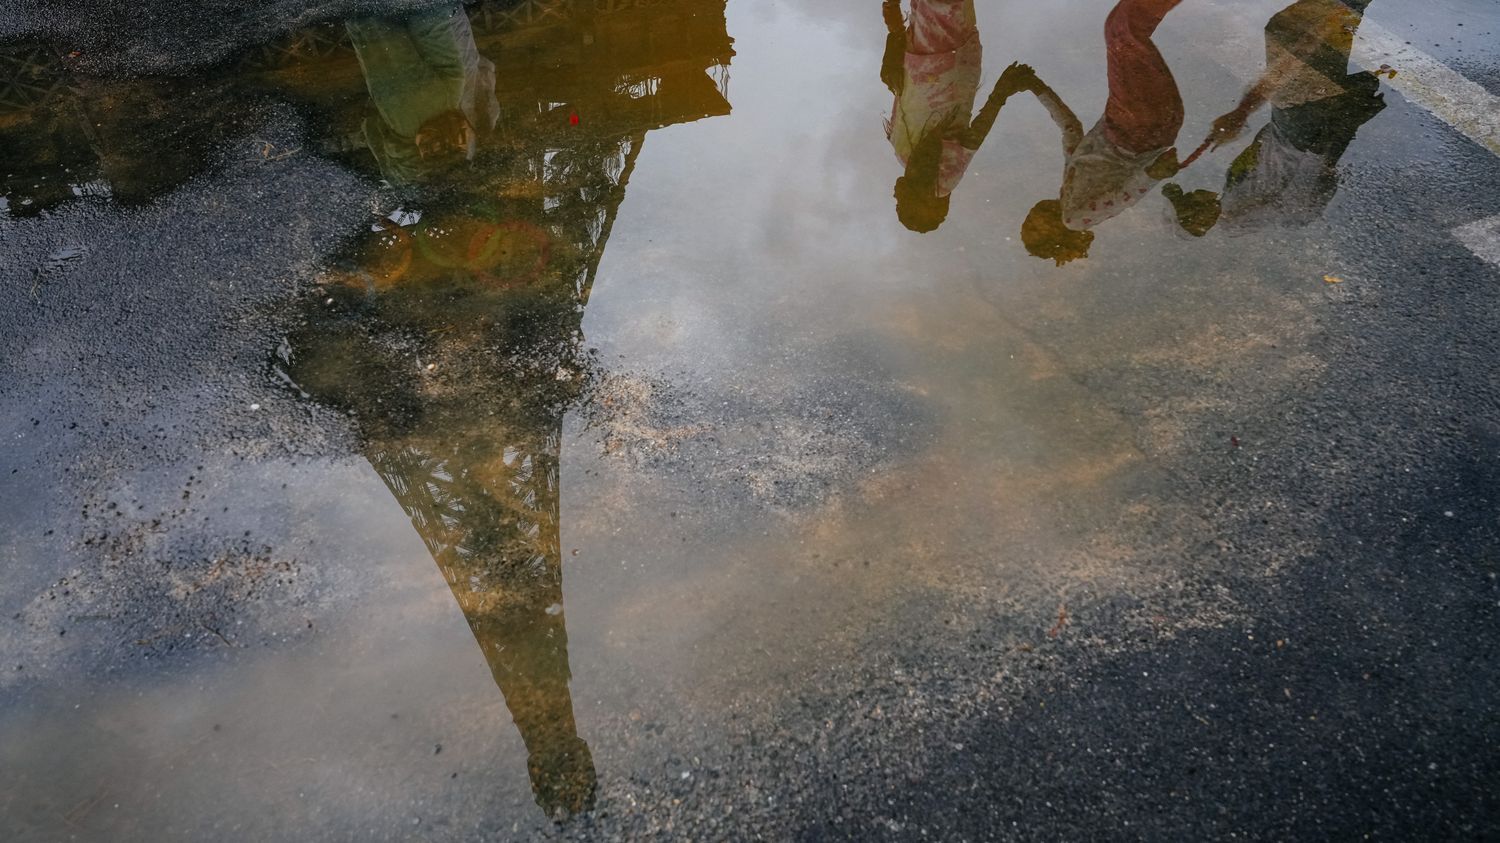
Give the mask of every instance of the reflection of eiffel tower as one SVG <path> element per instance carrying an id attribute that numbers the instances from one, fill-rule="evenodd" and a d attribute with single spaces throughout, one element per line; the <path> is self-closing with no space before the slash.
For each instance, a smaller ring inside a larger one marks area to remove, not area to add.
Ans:
<path id="1" fill-rule="evenodd" d="M 14 120 L 13 115 L 21 114 L 53 102 L 63 94 L 64 84 L 59 61 L 45 46 L 23 43 L 0 50 L 0 114 Z"/>
<path id="2" fill-rule="evenodd" d="M 528 750 L 528 770 L 537 802 L 547 813 L 577 813 L 591 806 L 596 778 L 589 749 L 577 733 L 570 693 L 566 630 L 562 610 L 562 576 L 559 531 L 558 436 L 553 431 L 539 437 L 516 436 L 485 461 L 471 462 L 478 455 L 438 457 L 408 445 L 390 449 L 373 446 L 366 455 L 407 513 L 447 581 L 481 649 Z"/>
<path id="3" fill-rule="evenodd" d="M 413 523 L 462 610 L 529 751 L 528 769 L 537 802 L 548 814 L 575 813 L 591 805 L 596 777 L 588 747 L 578 735 L 573 711 L 562 590 L 559 467 L 563 416 L 588 368 L 581 330 L 582 313 L 645 136 L 650 129 L 728 111 L 722 67 L 732 53 L 724 29 L 723 0 L 671 0 L 610 11 L 579 13 L 571 2 L 539 3 L 495 21 L 476 20 L 475 38 L 511 67 L 496 74 L 503 124 L 459 190 L 413 200 L 424 205 L 421 220 L 407 219 L 402 236 L 415 243 L 435 229 L 462 230 L 483 224 L 542 233 L 550 241 L 544 268 L 523 283 L 491 285 L 447 264 L 412 271 L 381 291 L 336 290 L 348 306 L 310 308 L 308 328 L 292 344 L 297 356 L 295 379 L 317 399 L 352 409 L 366 434 L 365 454 Z M 678 17 L 710 35 L 663 43 L 659 50 L 630 40 L 671 26 Z M 442 378 L 412 377 L 414 359 L 433 363 Z M 526 33 L 505 29 L 520 21 L 547 23 Z M 683 47 L 700 41 L 715 47 L 695 57 Z M 627 27 L 604 23 L 606 14 L 631 16 Z M 371 253 L 355 246 L 352 271 Z"/>
<path id="4" fill-rule="evenodd" d="M 100 168 L 91 124 L 81 117 L 58 56 L 46 45 L 24 42 L 0 46 L 0 162 L 0 195 L 12 214 L 34 213 L 83 193 L 104 192 L 95 178 Z"/>

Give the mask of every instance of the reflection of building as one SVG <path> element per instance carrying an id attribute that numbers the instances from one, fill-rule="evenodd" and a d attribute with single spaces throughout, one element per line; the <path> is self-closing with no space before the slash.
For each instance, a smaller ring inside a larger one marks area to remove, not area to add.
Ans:
<path id="1" fill-rule="evenodd" d="M 462 441 L 470 432 L 454 431 L 461 441 L 443 441 L 461 450 L 456 454 L 405 442 L 371 444 L 366 455 L 412 521 L 448 583 L 482 651 L 528 751 L 528 771 L 538 804 L 549 813 L 576 813 L 590 807 L 596 780 L 591 754 L 577 732 L 570 693 L 566 630 L 562 609 L 562 561 L 559 537 L 558 437 L 556 431 L 516 432 L 494 451 L 462 453 L 472 442 Z"/>
<path id="2" fill-rule="evenodd" d="M 68 60 L 47 45 L 32 42 L 0 45 L 0 148 L 8 165 L 0 175 L 0 195 L 8 198 L 11 214 L 32 213 L 83 193 L 112 195 L 128 201 L 143 201 L 192 177 L 234 133 L 250 129 L 233 119 L 258 93 L 294 97 L 319 112 L 318 129 L 325 151 L 342 149 L 369 102 L 361 69 L 341 21 L 303 29 L 277 41 L 249 49 L 233 61 L 185 78 L 116 81 L 75 76 L 68 71 Z M 478 49 L 497 65 L 498 94 L 509 131 L 524 133 L 538 150 L 561 138 L 576 141 L 564 103 L 575 103 L 582 125 L 591 125 L 593 138 L 612 136 L 624 142 L 637 133 L 690 119 L 727 114 L 727 68 L 734 53 L 725 25 L 721 0 L 488 0 L 468 6 Z"/>
<path id="3" fill-rule="evenodd" d="M 407 208 L 352 247 L 334 274 L 334 307 L 320 298 L 308 309 L 308 326 L 293 341 L 292 378 L 317 399 L 351 410 L 361 423 L 368 458 L 410 517 L 457 599 L 529 751 L 528 769 L 538 804 L 550 814 L 584 811 L 591 803 L 596 778 L 589 751 L 574 723 L 563 607 L 559 469 L 563 413 L 589 381 L 590 360 L 582 345 L 581 319 L 600 260 L 645 136 L 650 129 L 727 112 L 724 69 L 732 52 L 724 29 L 723 0 L 677 1 L 609 12 L 542 15 L 523 27 L 514 14 L 486 21 L 486 6 L 475 11 L 472 29 L 482 52 L 495 64 L 501 124 L 487 137 L 461 181 L 417 188 Z M 316 102 L 311 86 L 342 78 L 338 72 L 293 75 L 293 69 L 272 68 L 287 87 Z M 321 61 L 346 64 L 351 58 L 326 50 Z M 359 159 L 362 150 L 348 145 L 337 151 Z"/>
<path id="4" fill-rule="evenodd" d="M 727 68 L 733 53 L 720 0 L 532 0 L 520 3 L 485 2 L 469 9 L 474 46 L 497 66 L 495 90 L 502 117 L 459 176 L 436 186 L 416 182 L 401 195 L 404 209 L 354 241 L 330 273 L 332 293 L 320 293 L 281 357 L 289 376 L 315 400 L 350 411 L 359 422 L 366 456 L 410 518 L 456 598 L 529 751 L 528 769 L 538 804 L 551 815 L 588 808 L 596 784 L 592 759 L 575 726 L 563 610 L 559 470 L 562 417 L 589 380 L 590 360 L 582 345 L 582 311 L 644 138 L 651 129 L 728 113 Z M 356 139 L 373 97 L 342 23 L 310 29 L 190 80 L 120 81 L 71 79 L 65 61 L 39 48 L 0 49 L 11 85 L 0 92 L 0 130 L 8 171 L 21 174 L 4 186 L 13 213 L 28 213 L 86 192 L 145 199 L 194 175 L 234 130 L 235 104 L 270 94 L 292 99 L 316 116 L 314 134 L 323 151 L 373 172 L 377 163 Z"/>
<path id="5" fill-rule="evenodd" d="M 568 102 L 583 94 L 590 100 L 595 120 L 614 121 L 614 128 L 648 129 L 681 121 L 695 112 L 698 117 L 728 114 L 726 70 L 734 52 L 724 25 L 723 0 L 526 0 L 519 3 L 490 0 L 468 6 L 476 46 L 496 65 L 502 103 L 534 105 Z M 365 89 L 359 66 L 341 24 L 330 24 L 302 31 L 247 55 L 238 66 L 239 72 L 274 79 L 277 86 L 293 89 L 324 103 L 341 97 L 360 99 Z"/>

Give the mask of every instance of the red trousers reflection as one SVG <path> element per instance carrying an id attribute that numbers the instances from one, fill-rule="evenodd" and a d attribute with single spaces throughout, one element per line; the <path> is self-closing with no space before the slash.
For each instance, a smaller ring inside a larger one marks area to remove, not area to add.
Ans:
<path id="1" fill-rule="evenodd" d="M 1108 71 L 1108 99 L 1103 119 L 1105 136 L 1116 146 L 1132 152 L 1141 153 L 1173 146 L 1184 120 L 1184 108 L 1177 85 L 1163 57 L 1152 41 L 1153 34 L 1163 19 L 1182 0 L 1120 0 L 1109 15 L 1105 25 Z"/>

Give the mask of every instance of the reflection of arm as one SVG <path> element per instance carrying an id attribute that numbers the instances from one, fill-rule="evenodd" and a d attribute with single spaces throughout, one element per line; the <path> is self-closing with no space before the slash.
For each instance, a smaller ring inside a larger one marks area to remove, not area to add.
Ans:
<path id="1" fill-rule="evenodd" d="M 885 0 L 882 9 L 888 32 L 885 50 L 882 60 L 880 73 L 882 81 L 895 95 L 899 96 L 904 84 L 904 60 L 906 49 L 906 31 L 899 0 Z"/>
<path id="2" fill-rule="evenodd" d="M 1272 74 L 1269 70 L 1258 82 L 1247 91 L 1236 108 L 1215 119 L 1207 141 L 1215 148 L 1238 137 L 1252 113 L 1266 101 L 1268 91 L 1272 86 Z"/>
<path id="3" fill-rule="evenodd" d="M 1003 106 L 1015 91 L 1013 87 L 1006 84 L 1008 80 L 1003 76 L 996 83 L 990 94 L 969 126 L 962 140 L 963 147 L 970 149 L 976 149 L 981 146 L 991 130 Z"/>
<path id="4" fill-rule="evenodd" d="M 1070 152 L 1081 141 L 1083 134 L 1081 123 L 1051 88 L 1037 78 L 1030 66 L 1017 64 L 1007 68 L 995 85 L 991 93 L 970 125 L 962 143 L 966 148 L 977 149 L 989 134 L 1002 108 L 1010 96 L 1023 90 L 1031 90 L 1060 128 L 1065 152 Z"/>
<path id="5" fill-rule="evenodd" d="M 1237 106 L 1226 115 L 1240 115 L 1244 118 L 1248 118 L 1252 113 L 1265 103 L 1273 86 L 1275 72 L 1268 70 L 1242 97 Z"/>
<path id="6" fill-rule="evenodd" d="M 1061 138 L 1064 152 L 1070 154 L 1082 140 L 1084 133 L 1081 123 L 1077 117 L 1051 88 L 1038 79 L 1032 88 L 1033 92 L 1052 118 L 1061 131 Z"/>
<path id="7" fill-rule="evenodd" d="M 1293 38 L 1284 38 L 1274 35 L 1270 24 L 1267 30 L 1267 62 L 1265 70 L 1252 87 L 1248 89 L 1235 108 L 1216 119 L 1210 139 L 1220 143 L 1233 139 L 1241 131 L 1251 115 L 1277 93 L 1277 89 L 1293 85 L 1298 77 L 1317 72 L 1310 62 L 1315 54 L 1328 53 L 1335 56 L 1339 67 L 1347 63 L 1349 51 L 1352 47 L 1353 31 L 1348 17 L 1340 13 L 1307 25 Z M 1352 24 L 1357 25 L 1359 17 L 1355 14 Z"/>

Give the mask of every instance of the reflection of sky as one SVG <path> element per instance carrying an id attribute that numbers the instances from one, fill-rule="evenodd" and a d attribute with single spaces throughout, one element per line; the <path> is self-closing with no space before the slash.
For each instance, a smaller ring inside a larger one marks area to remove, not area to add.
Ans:
<path id="1" fill-rule="evenodd" d="M 604 262 L 585 326 L 598 341 L 638 359 L 737 369 L 737 363 L 784 332 L 856 328 L 876 309 L 914 289 L 949 289 L 960 278 L 982 277 L 1011 291 L 1109 271 L 1109 263 L 1141 265 L 1157 250 L 1209 267 L 1254 244 L 1183 246 L 1164 216 L 1160 196 L 1098 229 L 1092 258 L 1060 271 L 1025 254 L 1018 237 L 1020 221 L 1034 202 L 1057 195 L 1063 161 L 1057 132 L 1039 105 L 1026 96 L 1010 103 L 956 192 L 947 223 L 931 236 L 912 235 L 896 221 L 891 193 L 900 168 L 880 127 L 891 101 L 877 74 L 885 33 L 878 10 L 852 3 L 829 3 L 794 9 L 780 3 L 731 6 L 728 17 L 738 53 L 731 73 L 732 116 L 656 131 L 648 139 Z M 1075 1 L 1045 5 L 980 2 L 977 15 L 985 52 L 983 94 L 1007 63 L 1028 60 L 1090 126 L 1106 97 L 1102 26 L 1108 3 Z M 1214 39 L 1222 40 L 1212 6 L 1184 4 L 1169 17 L 1157 41 L 1176 71 L 1189 110 L 1183 145 L 1205 133 L 1209 122 L 1237 101 L 1243 84 L 1211 61 Z M 1189 187 L 1216 186 L 1233 152 L 1207 156 L 1184 180 Z M 1259 44 L 1262 33 L 1254 28 L 1239 39 Z M 1256 2 L 1267 18 L 1280 3 Z"/>
<path id="2" fill-rule="evenodd" d="M 607 686 L 608 669 L 584 641 L 643 635 L 652 644 L 633 655 L 654 672 L 681 673 L 709 661 L 700 648 L 738 624 L 772 640 L 834 635 L 841 622 L 808 619 L 843 612 L 844 626 L 866 625 L 892 593 L 924 583 L 976 576 L 956 560 L 978 553 L 994 566 L 983 573 L 1025 591 L 1059 576 L 1103 576 L 1111 563 L 1094 559 L 1068 573 L 1070 530 L 1104 527 L 1122 502 L 1103 489 L 1180 445 L 1185 419 L 1221 413 L 1230 400 L 1217 384 L 1256 382 L 1274 391 L 1318 369 L 1298 348 L 1317 290 L 1299 289 L 1298 261 L 1313 260 L 1314 234 L 1277 232 L 1271 240 L 1189 239 L 1173 230 L 1157 197 L 1101 227 L 1091 258 L 1060 270 L 1023 252 L 1016 232 L 1027 207 L 1058 190 L 1062 158 L 1055 128 L 1034 101 L 1010 105 L 956 194 L 948 224 L 931 236 L 909 234 L 895 219 L 890 188 L 900 169 L 880 128 L 891 101 L 877 74 L 885 34 L 877 8 L 846 4 L 732 6 L 729 31 L 736 39 L 731 116 L 652 133 L 645 144 L 584 321 L 590 343 L 632 365 L 681 373 L 681 380 L 706 390 L 759 383 L 784 389 L 820 375 L 834 351 L 850 341 L 866 346 L 869 371 L 845 374 L 897 380 L 914 388 L 943 420 L 929 449 L 860 488 L 873 509 L 858 518 L 838 508 L 794 529 L 768 524 L 775 538 L 740 548 L 708 546 L 678 555 L 654 544 L 661 522 L 650 495 L 673 501 L 671 477 L 662 491 L 600 469 L 575 451 L 564 472 L 564 547 L 583 541 L 607 554 L 605 566 L 569 568 L 569 606 L 578 697 L 585 699 Z M 993 4 L 978 7 L 988 85 L 1011 60 L 1029 60 L 1090 125 L 1105 97 L 1102 26 L 1107 3 Z M 1177 72 L 1190 112 L 1183 137 L 1196 137 L 1240 96 L 1241 84 L 1211 60 L 1219 33 L 1211 7 L 1183 6 L 1161 31 L 1160 46 Z M 815 539 L 826 551 L 886 560 L 856 581 L 806 573 L 797 558 Z M 751 514 L 700 512 L 694 526 L 737 531 Z M 1205 184 L 1221 177 L 1232 150 L 1204 158 Z M 742 603 L 763 601 L 769 618 L 795 632 L 771 630 Z M 1078 502 L 1066 529 L 1054 505 L 1059 494 Z M 765 584 L 771 570 L 786 574 L 794 595 Z M 1267 17 L 1281 5 L 1258 2 Z"/>
<path id="3" fill-rule="evenodd" d="M 890 594 L 918 583 L 978 575 L 955 560 L 977 554 L 990 560 L 983 573 L 1024 591 L 1069 576 L 1107 576 L 1112 562 L 1093 558 L 1068 572 L 1074 530 L 1105 529 L 1127 501 L 1109 490 L 1129 476 L 1154 477 L 1148 461 L 1180 452 L 1192 424 L 1225 417 L 1238 393 L 1276 395 L 1321 371 L 1302 346 L 1324 292 L 1304 282 L 1324 272 L 1323 229 L 1269 232 L 1263 237 L 1191 239 L 1175 230 L 1158 195 L 1099 228 L 1091 258 L 1059 269 L 1024 253 L 1017 230 L 1028 207 L 1058 191 L 1062 162 L 1057 130 L 1034 100 L 1012 102 L 956 192 L 948 222 L 934 235 L 911 235 L 896 220 L 890 189 L 900 170 L 880 127 L 891 100 L 877 73 L 885 35 L 878 8 L 852 3 L 732 5 L 729 30 L 736 39 L 729 117 L 653 132 L 645 144 L 584 321 L 590 343 L 634 366 L 667 370 L 705 391 L 756 382 L 774 388 L 810 381 L 845 342 L 863 343 L 870 376 L 910 384 L 942 419 L 930 449 L 887 470 L 882 479 L 904 490 L 894 495 L 876 481 L 860 489 L 873 509 L 858 518 L 838 508 L 754 549 L 702 548 L 680 558 L 653 545 L 660 522 L 648 490 L 575 454 L 564 469 L 564 546 L 606 535 L 607 566 L 569 569 L 569 606 L 579 698 L 603 688 L 608 671 L 583 642 L 596 635 L 653 635 L 654 650 L 637 654 L 654 671 L 677 673 L 704 662 L 703 640 L 720 640 L 726 613 L 764 589 L 766 570 L 785 572 L 802 592 L 769 615 L 805 636 L 833 635 L 833 628 L 783 608 L 789 603 L 819 614 L 821 601 L 838 603 L 848 626 L 863 625 Z M 1090 126 L 1105 102 L 1102 22 L 1110 3 L 1078 1 L 1048 5 L 980 2 L 977 14 L 985 51 L 982 94 L 1010 61 L 1028 60 Z M 1185 3 L 1169 17 L 1156 40 L 1177 75 L 1188 111 L 1181 144 L 1188 147 L 1243 93 L 1243 83 L 1215 61 L 1229 46 L 1264 50 L 1260 25 L 1285 3 L 1256 1 L 1239 15 L 1262 23 L 1230 33 L 1214 5 Z M 855 584 L 835 576 L 820 584 L 793 561 L 815 537 L 820 546 L 887 559 Z M 1207 156 L 1182 179 L 1189 188 L 1219 185 L 1238 145 Z M 700 513 L 695 527 L 753 516 Z M 740 605 L 741 623 L 775 639 L 750 613 Z"/>

